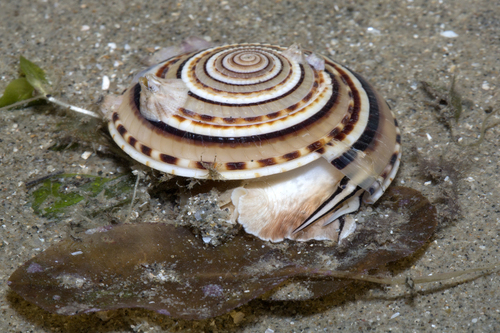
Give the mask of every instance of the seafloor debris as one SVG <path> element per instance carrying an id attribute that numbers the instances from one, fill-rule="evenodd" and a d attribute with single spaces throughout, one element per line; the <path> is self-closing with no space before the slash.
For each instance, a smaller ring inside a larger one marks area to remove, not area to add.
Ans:
<path id="1" fill-rule="evenodd" d="M 348 284 L 354 279 L 362 279 L 365 275 L 372 280 L 378 277 L 367 275 L 369 270 L 383 268 L 386 263 L 408 256 L 422 246 L 433 233 L 436 226 L 436 209 L 416 190 L 393 186 L 374 212 L 363 221 L 355 232 L 337 246 L 324 242 L 301 243 L 291 241 L 279 244 L 265 242 L 242 232 L 218 247 L 207 246 L 187 228 L 161 223 L 126 224 L 89 230 L 76 241 L 72 239 L 63 240 L 27 262 L 12 274 L 8 283 L 11 288 L 24 298 L 50 312 L 66 315 L 71 315 L 122 308 L 144 308 L 175 317 L 189 319 L 201 319 L 223 314 L 279 286 L 288 280 L 303 286 L 302 299 L 319 297 L 330 293 Z M 276 299 L 283 299 L 275 289 Z"/>
<path id="2" fill-rule="evenodd" d="M 437 119 L 449 130 L 452 137 L 455 137 L 455 131 L 454 129 L 463 111 L 463 104 L 470 104 L 471 101 L 463 100 L 456 88 L 456 77 L 454 74 L 449 89 L 434 85 L 426 81 L 420 81 L 421 88 L 426 95 L 431 101 L 427 104 L 432 107 L 436 112 Z M 490 122 L 490 118 L 498 112 L 489 106 L 485 110 L 486 115 L 482 123 L 478 139 L 474 142 L 465 144 L 458 140 L 457 144 L 464 146 L 479 146 L 484 140 L 486 131 L 499 125 L 500 121 Z"/>

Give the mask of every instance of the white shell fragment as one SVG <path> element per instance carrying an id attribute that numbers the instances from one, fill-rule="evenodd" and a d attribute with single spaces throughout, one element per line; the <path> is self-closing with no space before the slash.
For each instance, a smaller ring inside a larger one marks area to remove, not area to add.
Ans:
<path id="1" fill-rule="evenodd" d="M 328 58 L 303 50 L 297 43 L 288 48 L 257 44 L 238 44 L 206 48 L 206 41 L 198 43 L 189 43 L 171 48 L 160 56 L 159 62 L 136 76 L 131 85 L 121 96 L 105 98 L 102 110 L 109 123 L 110 134 L 118 145 L 134 159 L 150 167 L 173 175 L 203 179 L 242 180 L 242 184 L 228 189 L 224 195 L 231 197 L 235 219 L 251 234 L 268 241 L 295 240 L 341 240 L 356 230 L 355 220 L 346 215 L 358 209 L 362 199 L 367 203 L 376 202 L 395 177 L 401 156 L 400 145 L 401 139 L 397 123 L 387 104 L 364 78 Z"/>
<path id="2" fill-rule="evenodd" d="M 108 76 L 106 75 L 104 75 L 102 81 L 102 90 L 108 90 L 110 86 L 110 80 Z"/>
<path id="3" fill-rule="evenodd" d="M 81 154 L 81 158 L 85 160 L 87 160 L 92 154 L 93 153 L 89 151 L 85 151 L 85 152 Z"/>
<path id="4" fill-rule="evenodd" d="M 453 31 L 449 30 L 447 31 L 443 31 L 439 34 L 443 37 L 448 38 L 458 38 L 456 37 L 460 36 Z"/>
<path id="5" fill-rule="evenodd" d="M 367 31 L 367 33 L 377 36 L 380 36 L 381 35 L 381 31 L 377 29 L 372 27 L 368 27 L 366 31 Z"/>

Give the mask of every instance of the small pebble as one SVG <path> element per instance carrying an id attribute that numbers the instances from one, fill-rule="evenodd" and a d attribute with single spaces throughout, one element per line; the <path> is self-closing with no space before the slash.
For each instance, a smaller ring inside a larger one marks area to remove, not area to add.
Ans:
<path id="1" fill-rule="evenodd" d="M 486 91 L 490 89 L 490 85 L 489 84 L 487 81 L 484 81 L 482 84 L 481 88 L 484 90 L 486 90 Z"/>
<path id="2" fill-rule="evenodd" d="M 86 31 L 90 30 L 90 27 L 88 25 L 84 25 L 81 27 L 81 31 Z"/>
<path id="3" fill-rule="evenodd" d="M 234 311 L 230 312 L 230 315 L 233 319 L 234 324 L 236 324 L 236 325 L 242 322 L 245 316 L 245 314 L 243 312 L 239 311 Z"/>

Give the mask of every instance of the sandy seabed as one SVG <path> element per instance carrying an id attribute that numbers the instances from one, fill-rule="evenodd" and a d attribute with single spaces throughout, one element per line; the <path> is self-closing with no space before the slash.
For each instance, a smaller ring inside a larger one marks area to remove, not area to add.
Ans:
<path id="1" fill-rule="evenodd" d="M 403 159 L 395 183 L 419 190 L 436 205 L 444 217 L 438 230 L 427 246 L 396 270 L 400 276 L 422 276 L 489 265 L 499 261 L 498 246 L 500 227 L 499 193 L 500 127 L 489 129 L 481 146 L 465 147 L 456 143 L 475 142 L 487 112 L 498 112 L 500 33 L 500 6 L 487 0 L 427 1 L 280 1 L 162 1 L 101 2 L 97 1 L 19 1 L 3 1 L 0 16 L 0 60 L 1 90 L 17 75 L 19 56 L 23 55 L 51 73 L 59 98 L 72 104 L 89 108 L 104 92 L 101 87 L 104 74 L 111 79 L 110 92 L 122 92 L 134 74 L 142 68 L 139 60 L 156 47 L 174 44 L 191 35 L 210 37 L 214 43 L 262 42 L 286 46 L 299 42 L 306 48 L 329 56 L 366 77 L 387 100 L 394 110 L 402 131 Z M 121 160 L 93 154 L 86 161 L 80 157 L 89 147 L 73 150 L 54 151 L 47 149 L 61 140 L 59 125 L 64 113 L 51 107 L 0 112 L 0 332 L 326 332 L 349 331 L 397 332 L 446 331 L 496 332 L 500 330 L 499 274 L 495 273 L 461 284 L 436 284 L 416 287 L 411 299 L 405 286 L 381 287 L 374 284 L 357 283 L 345 290 L 320 299 L 300 302 L 270 302 L 256 300 L 237 309 L 242 315 L 229 314 L 202 321 L 184 321 L 141 310 L 121 310 L 110 313 L 67 317 L 50 314 L 25 301 L 9 290 L 6 282 L 11 273 L 24 262 L 71 233 L 69 221 L 48 221 L 34 214 L 30 206 L 26 182 L 54 172 L 98 174 L 119 171 Z M 458 123 L 453 122 L 454 138 L 436 115 L 436 109 L 418 86 L 422 80 L 443 87 L 450 87 L 453 74 L 465 108 Z M 455 184 L 458 194 L 452 203 L 443 199 L 451 185 L 430 179 L 421 173 L 421 159 L 433 159 L 442 165 L 442 173 L 458 170 L 462 176 Z M 453 206 L 462 208 L 459 217 L 453 215 Z M 499 120 L 499 115 L 489 118 L 492 123 Z M 81 219 L 82 228 L 90 227 Z"/>

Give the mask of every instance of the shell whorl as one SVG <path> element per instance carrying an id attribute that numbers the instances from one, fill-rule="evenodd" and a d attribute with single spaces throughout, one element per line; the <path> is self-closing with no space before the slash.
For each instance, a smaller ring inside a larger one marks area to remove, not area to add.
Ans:
<path id="1" fill-rule="evenodd" d="M 211 48 L 177 56 L 161 62 L 144 73 L 140 83 L 133 84 L 124 94 L 123 103 L 112 115 L 110 131 L 116 142 L 133 158 L 156 169 L 176 175 L 206 179 L 210 171 L 215 171 L 226 179 L 246 179 L 269 175 L 297 168 L 323 156 L 335 166 L 349 173 L 351 162 L 364 168 L 363 187 L 368 188 L 381 174 L 397 151 L 397 131 L 393 117 L 386 104 L 361 77 L 333 61 L 301 50 L 295 45 L 287 49 L 271 45 L 251 44 L 239 44 Z M 163 117 L 150 116 L 152 105 L 162 105 L 162 100 L 180 100 L 172 104 L 167 112 L 158 111 Z M 160 94 L 154 84 L 162 84 L 166 94 Z M 178 96 L 183 90 L 179 83 L 185 87 L 185 99 Z M 148 86 L 148 77 L 158 82 Z M 175 90 L 168 85 L 175 83 Z M 380 154 L 381 147 L 386 150 Z"/>

